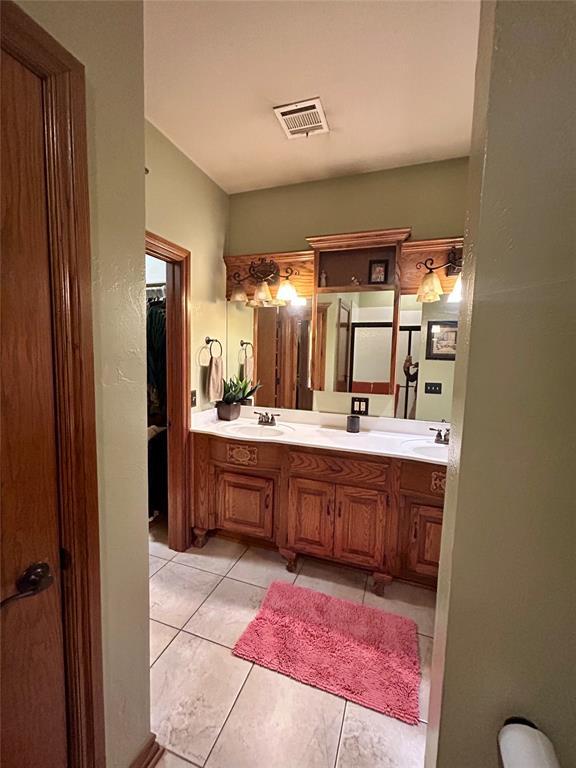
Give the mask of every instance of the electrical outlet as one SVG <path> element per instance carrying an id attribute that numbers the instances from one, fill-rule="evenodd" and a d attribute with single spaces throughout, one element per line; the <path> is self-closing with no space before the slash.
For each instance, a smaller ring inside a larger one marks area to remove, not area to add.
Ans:
<path id="1" fill-rule="evenodd" d="M 369 398 L 365 397 L 351 397 L 351 413 L 357 415 L 363 416 L 367 416 L 369 411 Z"/>
<path id="2" fill-rule="evenodd" d="M 191 407 L 195 407 L 197 404 L 197 395 L 196 390 L 191 390 Z"/>
<path id="3" fill-rule="evenodd" d="M 427 394 L 438 394 L 438 395 L 442 393 L 442 384 L 435 382 L 425 382 L 425 386 L 424 391 Z"/>

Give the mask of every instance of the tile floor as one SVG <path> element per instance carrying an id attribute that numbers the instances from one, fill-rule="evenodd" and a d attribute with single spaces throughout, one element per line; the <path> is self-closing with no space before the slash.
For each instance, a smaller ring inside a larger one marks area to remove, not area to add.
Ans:
<path id="1" fill-rule="evenodd" d="M 390 584 L 383 598 L 371 593 L 366 572 L 301 558 L 298 573 L 289 573 L 282 558 L 275 552 L 215 537 L 202 549 L 178 554 L 167 547 L 165 530 L 155 524 L 150 533 L 150 641 L 152 728 L 167 751 L 158 768 L 387 768 L 423 768 L 435 599 L 434 592 L 399 583 Z M 256 613 L 270 583 L 278 579 L 413 618 L 418 624 L 422 666 L 420 725 L 413 727 L 233 656 L 229 650 Z"/>

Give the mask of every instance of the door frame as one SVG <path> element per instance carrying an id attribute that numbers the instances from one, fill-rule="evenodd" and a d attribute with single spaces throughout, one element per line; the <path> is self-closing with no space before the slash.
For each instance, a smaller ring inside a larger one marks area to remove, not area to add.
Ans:
<path id="1" fill-rule="evenodd" d="M 145 253 L 166 262 L 166 328 L 168 448 L 168 544 L 171 549 L 185 551 L 192 544 L 191 525 L 189 512 L 187 479 L 188 475 L 190 420 L 191 405 L 190 396 L 189 330 L 190 326 L 189 307 L 190 251 L 154 233 L 146 230 Z"/>
<path id="2" fill-rule="evenodd" d="M 53 319 L 56 419 L 58 434 L 58 462 L 60 545 L 63 554 L 61 575 L 63 636 L 68 726 L 68 762 L 76 768 L 105 768 L 100 581 L 99 536 L 91 286 L 90 228 L 84 66 L 11 0 L 1 2 L 1 48 L 42 80 L 45 129 L 45 162 Z"/>

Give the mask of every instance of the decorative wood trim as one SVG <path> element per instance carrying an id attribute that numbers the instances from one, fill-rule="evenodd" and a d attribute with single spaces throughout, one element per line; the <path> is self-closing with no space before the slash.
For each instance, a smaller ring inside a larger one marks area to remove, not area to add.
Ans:
<path id="1" fill-rule="evenodd" d="M 165 749 L 157 742 L 156 737 L 153 733 L 151 733 L 140 753 L 130 765 L 130 768 L 152 768 L 158 763 L 165 752 Z"/>
<path id="2" fill-rule="evenodd" d="M 402 244 L 402 254 L 425 253 L 446 252 L 454 247 L 458 249 L 463 247 L 463 237 L 458 236 L 449 238 L 440 238 L 424 240 L 410 240 Z"/>
<path id="3" fill-rule="evenodd" d="M 180 262 L 190 257 L 190 251 L 148 230 L 146 232 L 146 252 L 153 256 L 169 262 Z"/>
<path id="4" fill-rule="evenodd" d="M 243 466 L 254 465 L 258 464 L 258 450 L 256 446 L 227 444 L 226 448 L 227 450 L 226 459 L 228 463 L 243 465 Z"/>
<path id="5" fill-rule="evenodd" d="M 445 493 L 446 479 L 446 472 L 433 471 L 431 474 L 430 490 L 434 493 Z"/>
<path id="6" fill-rule="evenodd" d="M 105 764 L 101 652 L 100 577 L 93 353 L 92 337 L 89 214 L 84 66 L 13 2 L 6 0 L 1 3 L 1 47 L 43 81 L 46 152 L 47 201 L 52 278 L 53 328 L 55 342 L 56 402 L 59 437 L 60 529 L 61 545 L 70 555 L 70 566 L 62 570 L 63 632 L 67 692 L 69 764 L 81 768 L 103 768 Z"/>
<path id="7" fill-rule="evenodd" d="M 404 242 L 411 235 L 411 227 L 403 228 L 376 230 L 307 237 L 306 240 L 313 249 L 319 251 L 380 247 Z"/>
<path id="8" fill-rule="evenodd" d="M 168 535 L 170 548 L 180 551 L 187 549 L 191 542 L 191 518 L 187 485 L 189 461 L 187 454 L 190 444 L 189 438 L 190 422 L 190 400 L 189 328 L 190 252 L 158 235 L 147 230 L 145 242 L 146 253 L 167 263 L 166 278 L 167 377 L 168 433 L 168 491 L 169 495 L 168 514 Z"/>

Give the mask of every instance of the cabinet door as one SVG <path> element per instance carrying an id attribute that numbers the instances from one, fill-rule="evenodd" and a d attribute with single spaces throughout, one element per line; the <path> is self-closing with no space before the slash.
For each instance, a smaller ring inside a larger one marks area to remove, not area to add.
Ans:
<path id="1" fill-rule="evenodd" d="M 433 584 L 437 581 L 440 553 L 443 507 L 429 502 L 424 502 L 408 497 L 403 497 L 402 513 L 403 543 L 404 541 L 403 576 Z"/>
<path id="2" fill-rule="evenodd" d="M 218 477 L 217 508 L 217 527 L 257 537 L 271 539 L 273 534 L 273 505 L 274 483 L 273 479 L 232 472 L 222 472 Z"/>
<path id="3" fill-rule="evenodd" d="M 288 547 L 297 551 L 322 556 L 331 556 L 333 551 L 334 521 L 334 485 L 320 481 L 297 478 L 291 478 L 289 485 L 288 526 Z"/>
<path id="4" fill-rule="evenodd" d="M 346 486 L 336 486 L 336 511 L 334 546 L 334 556 L 340 560 L 360 565 L 378 567 L 383 564 L 385 535 L 386 509 L 386 495 L 378 491 Z"/>

